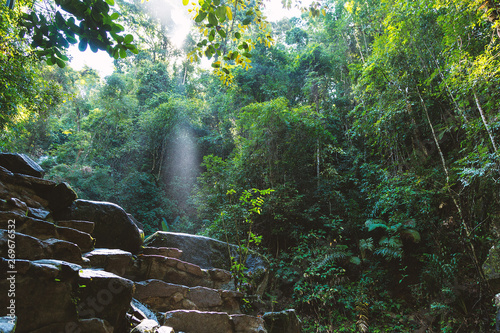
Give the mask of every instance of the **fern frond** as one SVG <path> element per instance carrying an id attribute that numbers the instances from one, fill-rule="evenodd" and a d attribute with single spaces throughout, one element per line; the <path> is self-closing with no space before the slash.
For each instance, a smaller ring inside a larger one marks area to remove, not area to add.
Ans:
<path id="1" fill-rule="evenodd" d="M 367 228 L 369 232 L 377 228 L 382 228 L 386 230 L 390 229 L 389 228 L 382 219 L 368 219 L 365 223 L 365 225 Z"/>
<path id="2" fill-rule="evenodd" d="M 358 331 L 363 333 L 368 332 L 369 328 L 368 307 L 368 303 L 359 301 L 358 300 L 355 309 L 358 314 L 357 316 L 358 318 L 356 322 L 356 326 L 358 330 Z"/>
<path id="3" fill-rule="evenodd" d="M 379 243 L 380 247 L 375 250 L 373 254 L 380 255 L 389 260 L 392 259 L 401 259 L 403 255 L 402 247 L 402 243 L 398 236 L 394 236 L 389 238 L 385 237 L 380 240 Z"/>
<path id="4" fill-rule="evenodd" d="M 401 259 L 402 257 L 402 250 L 400 249 L 382 248 L 378 248 L 374 253 L 374 254 L 383 256 L 385 258 L 390 260 L 391 259 Z"/>
<path id="5" fill-rule="evenodd" d="M 400 236 L 395 236 L 388 238 L 389 237 L 384 237 L 379 241 L 379 245 L 380 245 L 384 247 L 392 248 L 394 249 L 401 248 L 403 244 L 402 243 L 399 237 Z"/>
<path id="6" fill-rule="evenodd" d="M 371 237 L 367 239 L 361 239 L 359 242 L 359 247 L 361 251 L 367 251 L 365 250 L 373 251 L 374 246 L 373 244 L 373 240 Z"/>

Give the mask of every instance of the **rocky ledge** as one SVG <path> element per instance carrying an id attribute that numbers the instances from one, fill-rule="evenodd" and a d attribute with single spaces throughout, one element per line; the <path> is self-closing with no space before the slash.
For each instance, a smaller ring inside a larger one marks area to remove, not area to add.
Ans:
<path id="1" fill-rule="evenodd" d="M 120 207 L 111 203 L 80 200 L 68 184 L 43 179 L 44 170 L 24 154 L 0 154 L 0 291 L 0 307 L 6 310 L 5 316 L 0 315 L 0 332 L 24 332 L 139 333 L 155 332 L 214 333 L 300 333 L 300 323 L 294 311 L 267 313 L 262 316 L 243 315 L 240 306 L 244 295 L 236 290 L 228 265 L 228 247 L 234 256 L 236 247 L 205 237 L 174 233 L 156 233 L 143 243 L 143 234 L 132 217 Z M 247 262 L 258 285 L 257 292 L 262 294 L 267 282 L 267 263 L 257 254 L 252 254 Z"/>

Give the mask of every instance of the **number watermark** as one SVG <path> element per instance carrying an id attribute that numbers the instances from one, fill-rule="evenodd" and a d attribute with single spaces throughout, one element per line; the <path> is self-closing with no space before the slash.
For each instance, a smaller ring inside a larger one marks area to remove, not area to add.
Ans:
<path id="1" fill-rule="evenodd" d="M 16 228 L 16 221 L 12 219 L 13 220 L 8 220 L 8 238 L 7 243 L 8 251 L 7 249 L 8 269 L 7 274 L 8 288 L 7 295 L 9 302 L 7 308 L 7 316 L 10 318 L 9 321 L 10 324 L 15 324 L 16 320 L 16 274 L 17 274 L 15 261 L 16 257 L 16 236 L 15 232 Z"/>

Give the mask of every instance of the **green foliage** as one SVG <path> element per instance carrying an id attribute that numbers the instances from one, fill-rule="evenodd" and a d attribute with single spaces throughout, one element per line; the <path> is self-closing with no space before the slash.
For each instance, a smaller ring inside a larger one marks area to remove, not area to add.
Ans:
<path id="1" fill-rule="evenodd" d="M 26 29 L 21 31 L 20 36 L 24 37 L 26 31 L 30 34 L 32 47 L 39 58 L 46 60 L 47 64 L 52 65 L 57 64 L 60 68 L 64 67 L 69 59 L 64 53 L 70 45 L 78 43 L 79 50 L 83 52 L 89 47 L 94 52 L 105 50 L 108 54 L 116 59 L 120 57 L 125 58 L 128 50 L 138 53 L 136 46 L 132 44 L 133 36 L 129 34 L 124 36 L 120 34 L 124 31 L 124 27 L 114 21 L 121 15 L 111 10 L 110 6 L 114 6 L 114 0 L 95 0 L 91 2 L 56 0 L 54 4 L 50 3 L 50 12 L 42 10 L 33 10 L 22 15 L 20 24 Z M 79 36 L 79 42 L 76 37 Z"/>
<path id="2" fill-rule="evenodd" d="M 228 190 L 226 194 L 230 201 L 223 208 L 220 214 L 220 218 L 215 220 L 210 227 L 210 229 L 218 229 L 223 232 L 226 242 L 231 242 L 238 245 L 237 254 L 235 257 L 228 248 L 230 259 L 231 257 L 231 272 L 235 281 L 236 288 L 241 291 L 245 291 L 249 279 L 246 273 L 247 267 L 245 266 L 252 247 L 257 247 L 261 244 L 262 236 L 258 236 L 252 231 L 255 216 L 261 214 L 265 196 L 269 195 L 274 191 L 271 189 L 260 190 L 254 188 L 249 190 L 245 190 L 241 193 L 237 202 L 233 202 L 237 192 L 233 189 Z"/>

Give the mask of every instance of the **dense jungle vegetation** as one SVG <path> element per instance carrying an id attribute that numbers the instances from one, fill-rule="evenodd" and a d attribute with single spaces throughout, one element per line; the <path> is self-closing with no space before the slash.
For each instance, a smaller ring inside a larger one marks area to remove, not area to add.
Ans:
<path id="1" fill-rule="evenodd" d="M 498 142 L 500 138 L 500 50 L 497 1 L 437 0 L 326 0 L 298 17 L 261 25 L 257 2 L 241 1 L 254 11 L 236 11 L 234 1 L 225 2 L 232 11 L 220 12 L 220 0 L 207 1 L 215 7 L 200 7 L 193 21 L 201 30 L 194 28 L 181 48 L 175 48 L 168 36 L 175 23 L 155 18 L 148 10 L 150 2 L 107 0 L 121 16 L 110 14 L 108 30 L 125 28 L 131 35 L 115 39 L 119 45 L 93 44 L 82 29 L 72 34 L 47 3 L 21 1 L 13 6 L 0 6 L 0 151 L 28 153 L 47 170 L 47 178 L 70 183 L 81 198 L 116 202 L 141 222 L 146 235 L 161 230 L 196 233 L 250 246 L 268 255 L 272 265 L 271 286 L 263 297 L 276 308 L 295 307 L 304 321 L 304 332 L 422 332 L 488 332 L 494 330 L 495 310 L 492 291 L 481 268 L 491 246 L 498 242 L 500 210 Z M 113 75 L 101 77 L 91 67 L 77 71 L 66 65 L 65 44 L 78 42 L 81 49 L 105 49 L 115 58 Z M 43 17 L 21 15 L 26 6 L 44 15 L 66 33 L 66 39 L 50 38 L 53 29 L 32 29 Z M 200 65 L 199 55 L 210 57 L 211 70 Z M 231 33 L 229 19 L 244 28 Z M 224 19 L 227 29 L 219 32 Z"/>

